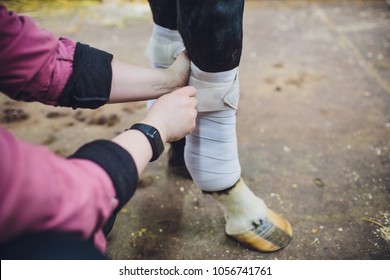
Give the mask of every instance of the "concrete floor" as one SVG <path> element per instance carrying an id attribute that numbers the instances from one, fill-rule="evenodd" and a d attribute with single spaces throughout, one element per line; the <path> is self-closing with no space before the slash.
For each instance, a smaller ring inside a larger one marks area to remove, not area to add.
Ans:
<path id="1" fill-rule="evenodd" d="M 240 71 L 241 97 L 237 128 L 242 175 L 253 191 L 263 198 L 270 207 L 288 218 L 294 228 L 294 238 L 288 247 L 278 252 L 267 254 L 252 251 L 241 246 L 224 234 L 224 222 L 221 210 L 211 198 L 203 195 L 192 181 L 168 173 L 166 152 L 157 162 L 150 165 L 142 176 L 140 186 L 133 198 L 120 213 L 109 239 L 108 255 L 113 259 L 309 259 L 390 259 L 390 242 L 388 233 L 390 225 L 390 11 L 383 1 L 322 1 L 247 1 L 244 20 L 244 46 Z M 85 142 L 98 138 L 110 138 L 142 117 L 145 111 L 144 103 L 109 105 L 95 111 L 52 108 L 35 103 L 30 104 L 20 103 L 1 97 L 1 124 L 8 127 L 22 138 L 47 146 L 58 154 L 68 155 Z M 147 6 L 107 4 L 74 9 L 56 13 L 32 13 L 42 26 L 54 32 L 111 52 L 119 59 L 148 67 L 149 62 L 143 53 L 152 29 L 151 16 Z"/>

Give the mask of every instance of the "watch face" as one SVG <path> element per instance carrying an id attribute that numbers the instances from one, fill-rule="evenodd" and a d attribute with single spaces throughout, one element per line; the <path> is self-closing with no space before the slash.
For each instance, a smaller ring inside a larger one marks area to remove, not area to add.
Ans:
<path id="1" fill-rule="evenodd" d="M 147 137 L 151 145 L 153 152 L 153 156 L 151 160 L 152 161 L 156 160 L 162 153 L 164 150 L 164 143 L 163 143 L 159 133 L 158 130 L 151 126 L 143 124 L 137 124 L 133 125 L 133 128 L 139 130 L 144 133 Z"/>
<path id="2" fill-rule="evenodd" d="M 151 127 L 149 131 L 148 130 L 148 135 L 154 139 L 158 137 L 159 135 L 158 131 L 155 129 Z"/>
<path id="3" fill-rule="evenodd" d="M 151 136 L 154 142 L 153 149 L 154 151 L 157 155 L 158 158 L 162 153 L 164 149 L 164 145 L 161 138 L 159 133 L 158 130 L 153 128 L 153 130 L 151 134 Z"/>

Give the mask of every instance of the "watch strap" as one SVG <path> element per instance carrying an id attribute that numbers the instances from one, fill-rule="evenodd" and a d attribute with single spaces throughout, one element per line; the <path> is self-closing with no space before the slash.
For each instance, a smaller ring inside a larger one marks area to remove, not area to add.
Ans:
<path id="1" fill-rule="evenodd" d="M 149 142 L 151 146 L 153 154 L 151 161 L 150 159 L 151 162 L 157 160 L 163 152 L 164 150 L 164 144 L 161 138 L 160 134 L 158 130 L 152 126 L 145 124 L 139 123 L 137 123 L 133 125 L 127 130 L 133 129 L 137 130 L 141 132 L 145 135 Z"/>

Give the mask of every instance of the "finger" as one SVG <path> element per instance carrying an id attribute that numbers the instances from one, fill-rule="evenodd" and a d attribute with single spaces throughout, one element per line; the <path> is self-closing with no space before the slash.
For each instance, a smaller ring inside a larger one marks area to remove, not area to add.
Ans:
<path id="1" fill-rule="evenodd" d="M 190 86 L 185 86 L 187 87 L 184 87 L 177 89 L 173 92 L 171 93 L 185 95 L 190 97 L 194 97 L 196 94 L 196 89 L 194 87 Z"/>
<path id="2" fill-rule="evenodd" d="M 186 50 L 183 50 L 178 57 L 182 57 L 189 60 L 189 58 L 188 54 Z"/>
<path id="3" fill-rule="evenodd" d="M 192 86 L 185 86 L 187 87 L 182 88 L 186 90 L 187 95 L 191 97 L 195 97 L 196 93 L 196 88 Z"/>
<path id="4" fill-rule="evenodd" d="M 190 98 L 192 106 L 195 108 L 197 106 L 198 102 L 196 98 L 194 97 L 192 97 Z"/>

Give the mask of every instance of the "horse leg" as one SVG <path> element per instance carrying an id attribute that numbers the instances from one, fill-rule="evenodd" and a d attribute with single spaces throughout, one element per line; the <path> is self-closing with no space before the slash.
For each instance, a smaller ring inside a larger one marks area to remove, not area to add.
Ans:
<path id="1" fill-rule="evenodd" d="M 149 5 L 151 9 L 154 23 L 153 28 L 153 33 L 149 41 L 147 49 L 147 53 L 154 68 L 167 68 L 171 66 L 177 57 L 184 49 L 184 47 L 181 36 L 177 30 L 177 23 L 176 0 L 149 0 Z M 170 143 L 170 148 L 168 152 L 168 170 L 172 173 L 182 176 L 186 178 L 190 178 L 190 176 L 184 162 L 184 154 L 185 138 Z M 148 102 L 148 107 L 150 107 L 153 101 Z"/>
<path id="2" fill-rule="evenodd" d="M 275 251 L 287 246 L 292 236 L 292 230 L 289 222 L 269 209 L 261 198 L 257 197 L 249 188 L 241 177 L 241 168 L 239 163 L 236 132 L 236 113 L 239 97 L 238 71 L 242 47 L 242 23 L 244 0 L 178 0 L 177 5 L 178 28 L 191 61 L 191 73 L 189 84 L 197 88 L 198 110 L 197 125 L 194 131 L 186 137 L 185 156 L 186 165 L 196 185 L 205 193 L 210 194 L 221 206 L 225 213 L 226 225 L 225 230 L 227 234 L 241 243 L 259 251 Z"/>

